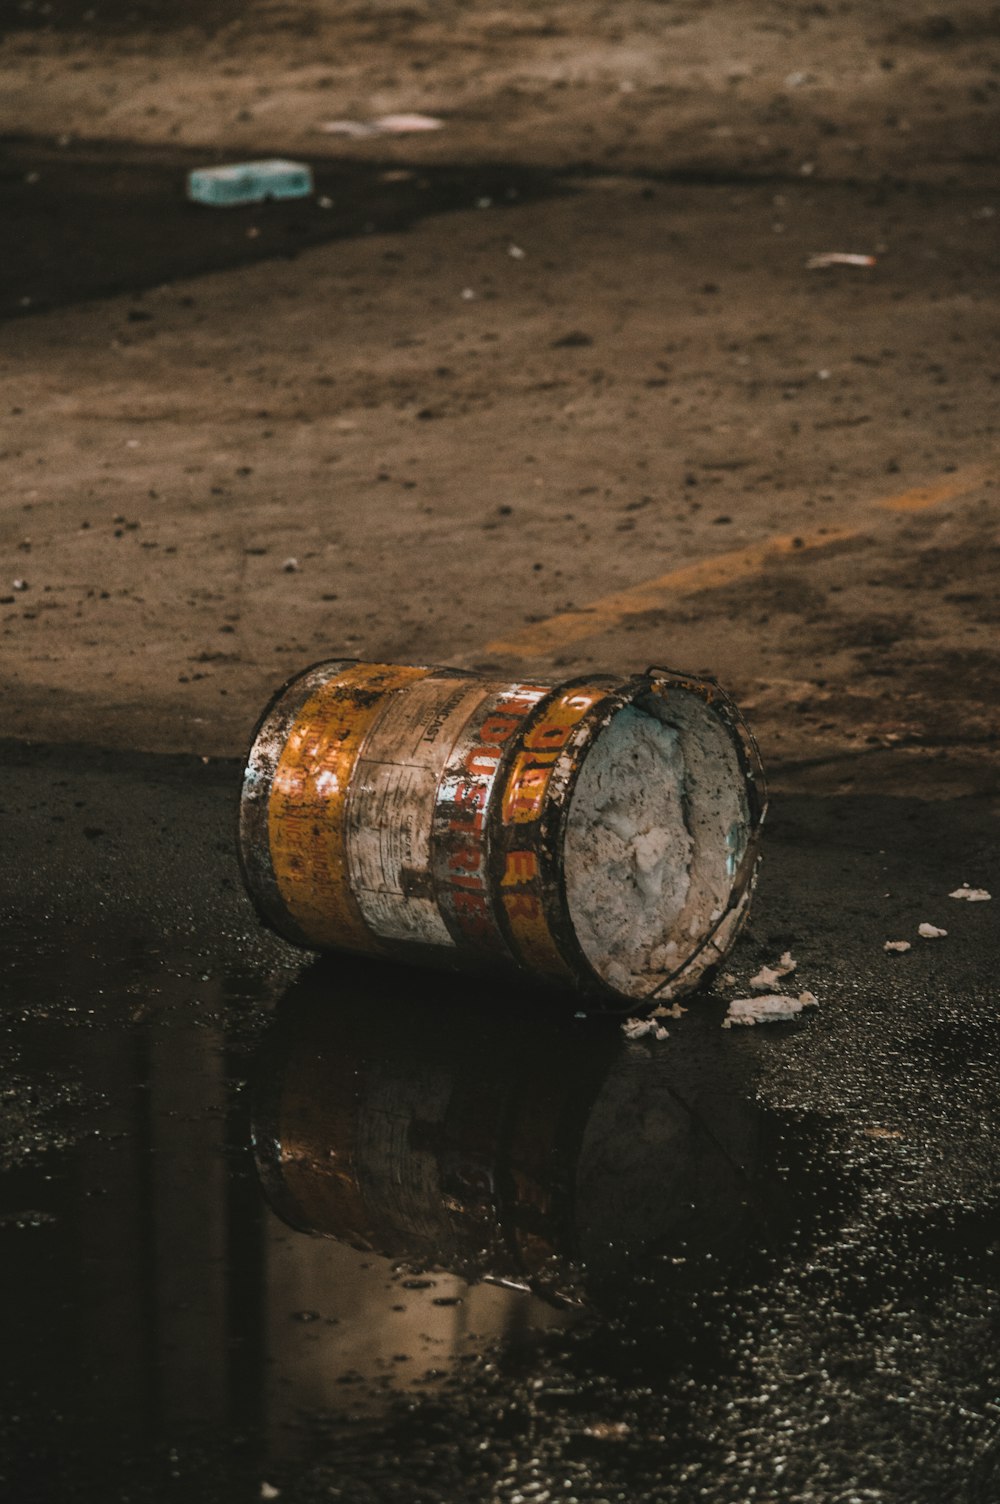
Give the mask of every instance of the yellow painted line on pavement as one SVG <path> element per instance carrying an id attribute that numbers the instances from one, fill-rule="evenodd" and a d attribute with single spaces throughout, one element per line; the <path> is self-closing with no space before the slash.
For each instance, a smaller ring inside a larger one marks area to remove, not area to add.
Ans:
<path id="1" fill-rule="evenodd" d="M 804 533 L 780 535 L 677 568 L 600 598 L 584 608 L 555 615 L 509 636 L 493 640 L 485 646 L 483 652 L 517 658 L 540 657 L 619 624 L 625 618 L 663 607 L 665 603 L 752 577 L 780 559 L 822 549 L 862 534 L 863 527 L 831 528 Z M 894 512 L 918 512 L 965 493 L 981 480 L 984 472 L 978 467 L 962 470 L 937 483 L 876 500 L 873 506 Z"/>
<path id="2" fill-rule="evenodd" d="M 563 613 L 534 624 L 512 636 L 488 643 L 484 652 L 520 657 L 539 656 L 618 624 L 623 618 L 662 608 L 666 598 L 674 600 L 723 586 L 756 574 L 780 557 L 826 546 L 855 536 L 857 529 L 828 531 L 771 537 L 762 542 L 692 563 L 606 596 L 577 611 Z"/>
<path id="3" fill-rule="evenodd" d="M 925 510 L 963 494 L 981 482 L 985 475 L 985 470 L 979 466 L 966 468 L 955 472 L 939 482 L 922 487 L 914 488 L 878 501 L 874 504 L 884 510 L 895 512 L 916 512 Z"/>

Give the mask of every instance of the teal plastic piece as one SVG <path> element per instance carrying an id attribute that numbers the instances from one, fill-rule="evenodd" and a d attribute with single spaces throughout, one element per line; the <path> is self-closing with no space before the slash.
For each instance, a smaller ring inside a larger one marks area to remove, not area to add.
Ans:
<path id="1" fill-rule="evenodd" d="M 314 190 L 312 171 L 308 165 L 280 159 L 272 159 L 194 170 L 189 173 L 187 182 L 188 196 L 193 201 L 215 206 L 229 206 L 262 202 L 268 199 L 283 200 L 309 196 Z"/>

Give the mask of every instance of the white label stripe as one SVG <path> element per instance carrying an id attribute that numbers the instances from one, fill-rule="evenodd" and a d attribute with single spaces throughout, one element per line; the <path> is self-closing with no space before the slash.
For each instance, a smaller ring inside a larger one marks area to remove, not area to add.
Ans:
<path id="1" fill-rule="evenodd" d="M 347 848 L 351 885 L 368 926 L 381 937 L 454 947 L 454 942 L 437 908 L 430 869 L 431 836 L 438 785 L 457 737 L 489 690 L 465 678 L 428 678 L 397 691 L 370 732 L 356 767 L 346 813 Z"/>

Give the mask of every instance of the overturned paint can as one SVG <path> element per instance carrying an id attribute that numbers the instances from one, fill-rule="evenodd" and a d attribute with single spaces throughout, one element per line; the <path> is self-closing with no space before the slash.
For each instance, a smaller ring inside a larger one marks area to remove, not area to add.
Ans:
<path id="1" fill-rule="evenodd" d="M 240 855 L 246 885 L 263 919 L 295 944 L 459 967 L 491 967 L 500 962 L 623 1005 L 681 996 L 727 953 L 745 917 L 752 891 L 766 793 L 755 744 L 733 703 L 713 681 L 657 668 L 635 676 L 593 675 L 553 685 L 504 681 L 455 669 L 335 660 L 308 668 L 280 689 L 259 723 L 245 769 L 240 810 Z"/>

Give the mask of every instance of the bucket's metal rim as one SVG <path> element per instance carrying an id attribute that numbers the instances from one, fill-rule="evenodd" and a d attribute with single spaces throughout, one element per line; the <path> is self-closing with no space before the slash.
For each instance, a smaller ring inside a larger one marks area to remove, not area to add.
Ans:
<path id="1" fill-rule="evenodd" d="M 568 916 L 568 899 L 562 858 L 573 791 L 584 760 L 575 755 L 624 708 L 663 688 L 673 687 L 704 701 L 730 734 L 742 777 L 748 805 L 748 840 L 741 862 L 733 875 L 728 900 L 719 917 L 673 971 L 643 995 L 629 996 L 607 982 L 584 954 L 571 923 L 562 928 L 556 941 L 571 952 L 567 958 L 590 992 L 599 995 L 606 1007 L 613 1001 L 621 1012 L 645 1008 L 669 992 L 692 968 L 742 907 L 738 930 L 746 916 L 756 880 L 761 833 L 768 806 L 766 783 L 758 743 L 734 699 L 711 677 L 655 666 L 628 678 L 591 709 L 581 721 L 553 770 L 552 785 L 558 785 L 561 798 L 547 801 L 550 827 L 543 836 L 543 843 L 562 902 L 561 911 Z M 564 681 L 561 689 L 604 676 L 591 674 L 584 679 Z M 730 947 L 731 941 L 718 951 L 720 959 Z"/>

